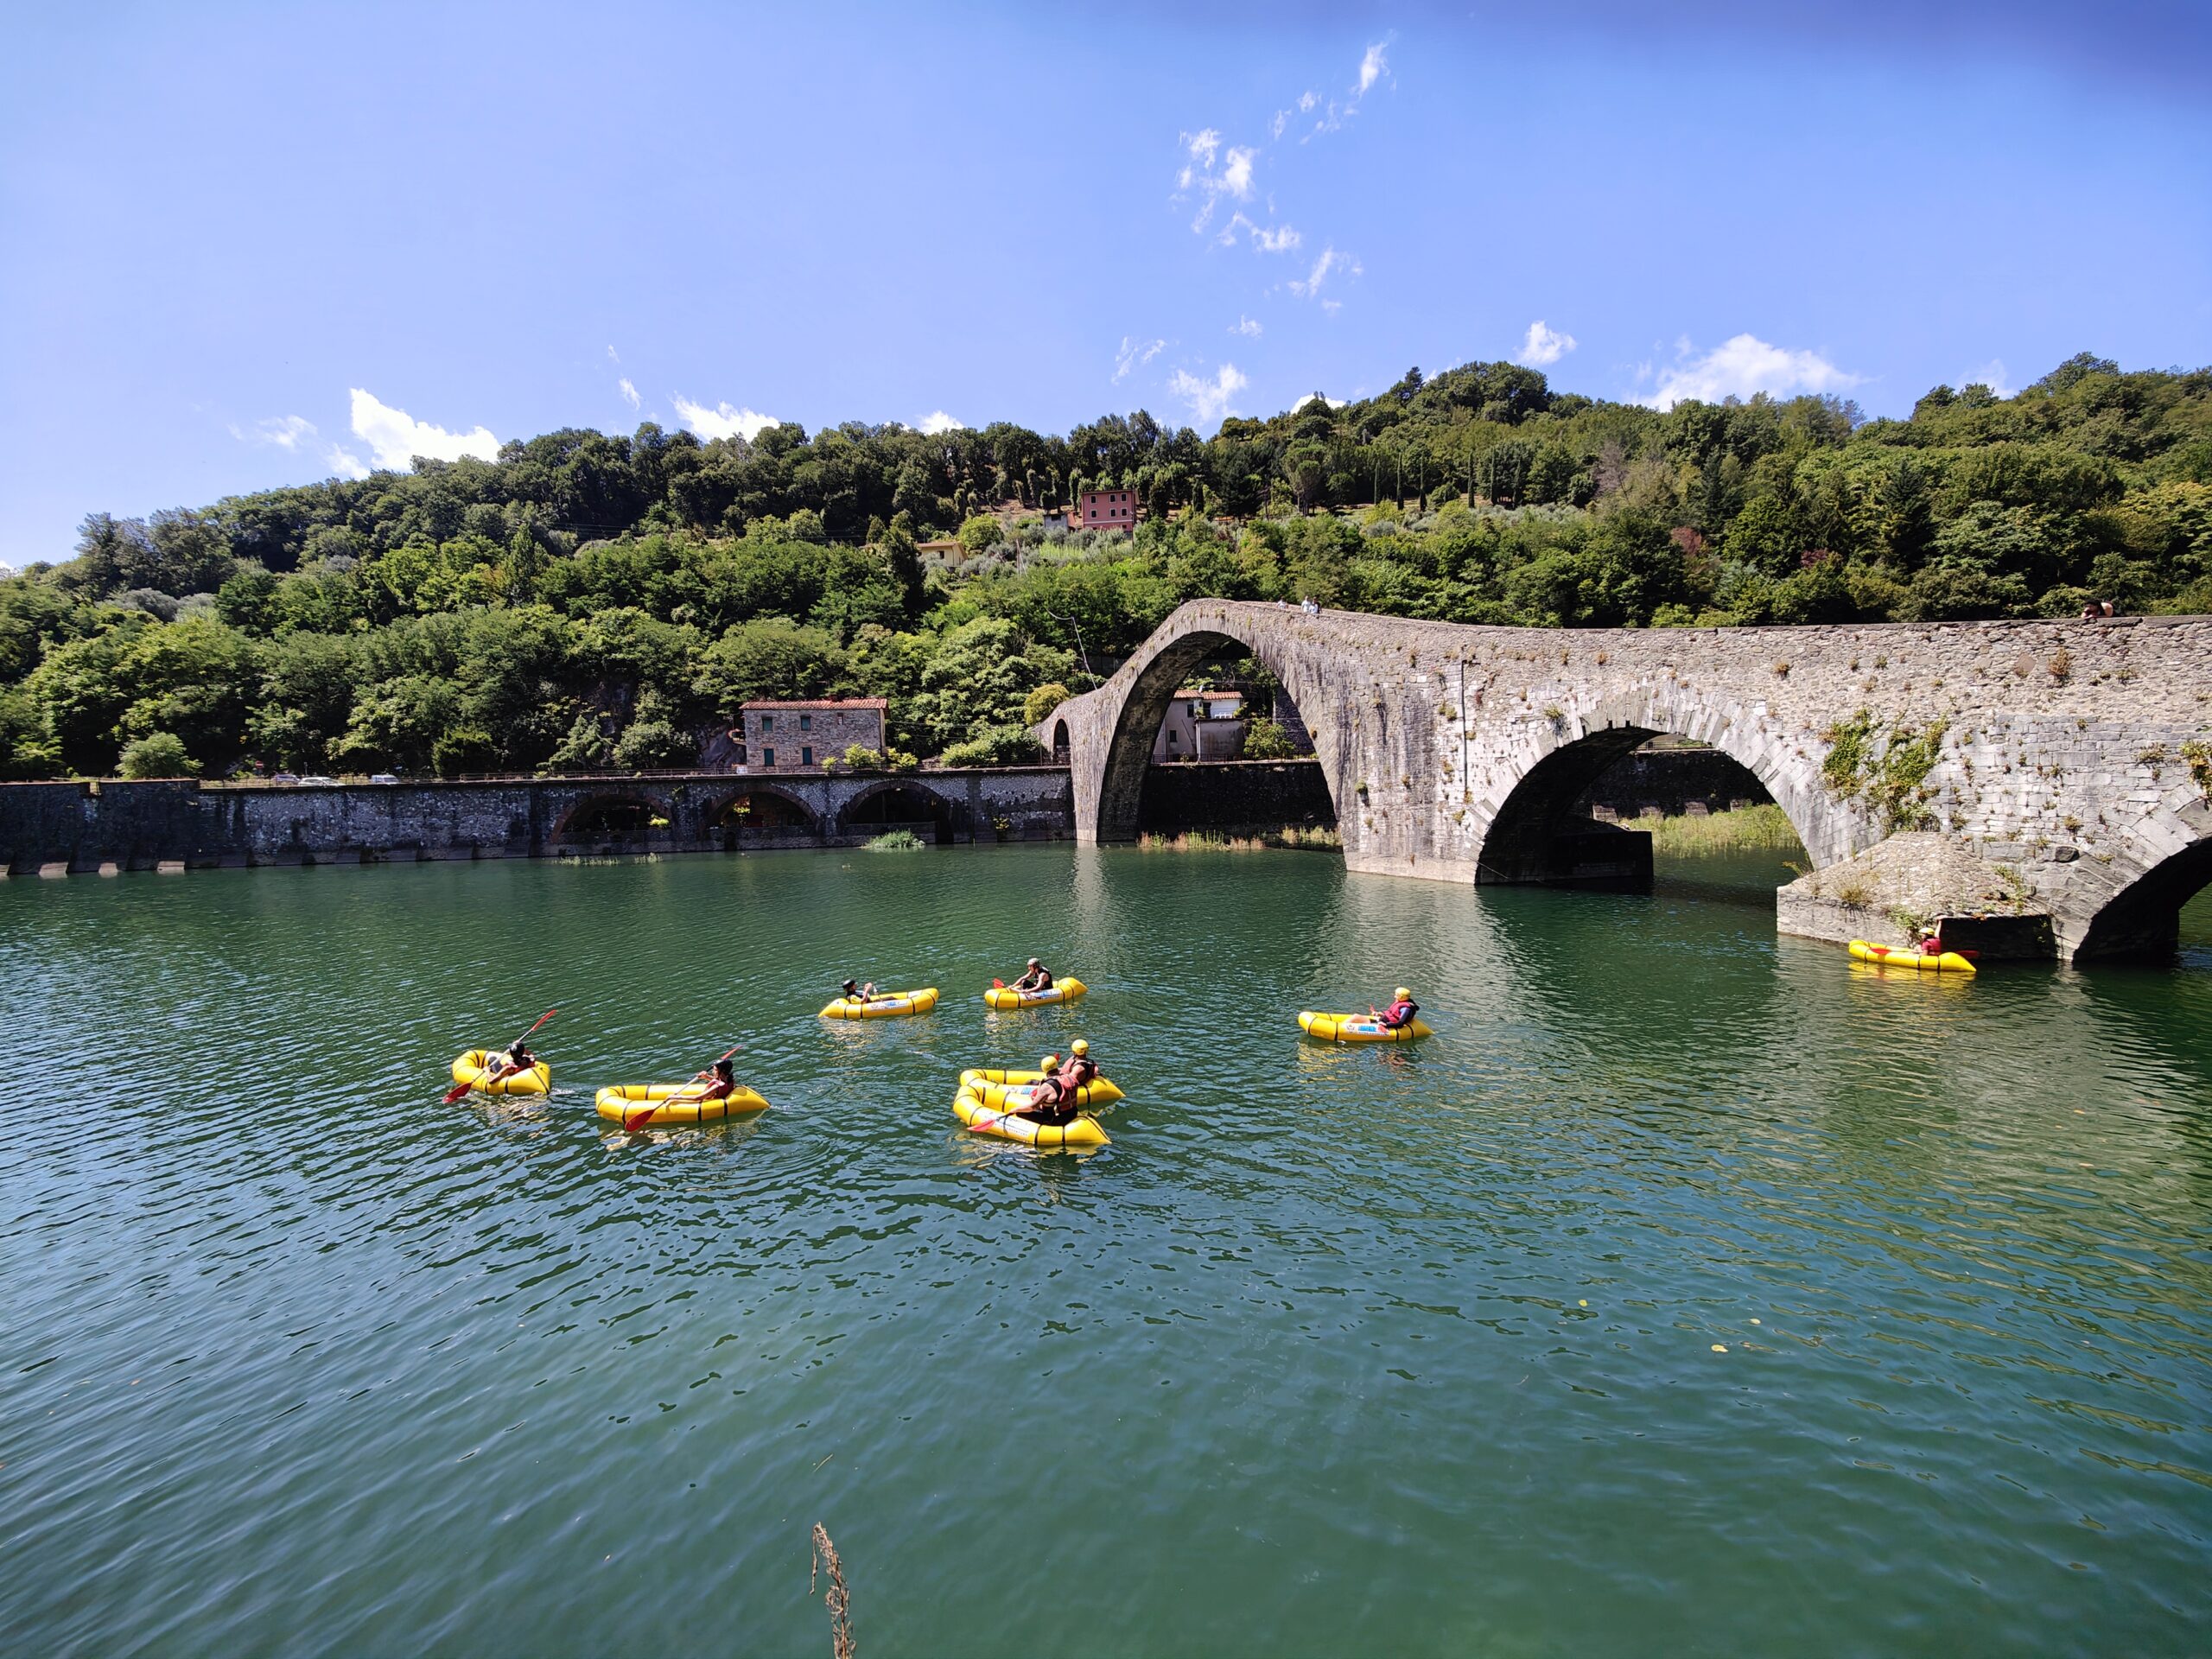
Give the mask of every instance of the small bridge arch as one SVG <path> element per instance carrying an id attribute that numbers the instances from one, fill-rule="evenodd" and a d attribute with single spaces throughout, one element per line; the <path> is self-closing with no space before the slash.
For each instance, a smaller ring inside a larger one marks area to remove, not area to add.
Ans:
<path id="1" fill-rule="evenodd" d="M 590 790 L 570 805 L 557 821 L 551 839 L 556 842 L 631 842 L 646 840 L 653 832 L 656 821 L 664 828 L 672 820 L 672 804 L 648 791 L 612 787 Z"/>
<path id="2" fill-rule="evenodd" d="M 720 830 L 741 830 L 792 833 L 819 834 L 822 817 L 804 798 L 772 783 L 755 780 L 712 802 L 702 817 L 709 828 Z"/>
<path id="3" fill-rule="evenodd" d="M 918 779 L 911 778 L 891 778 L 871 784 L 847 800 L 838 815 L 838 830 L 842 835 L 877 834 L 904 828 L 942 845 L 952 845 L 963 826 L 963 810 Z"/>

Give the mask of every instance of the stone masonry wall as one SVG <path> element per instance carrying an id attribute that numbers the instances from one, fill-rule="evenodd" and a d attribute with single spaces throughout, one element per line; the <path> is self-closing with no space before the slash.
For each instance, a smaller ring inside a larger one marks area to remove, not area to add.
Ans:
<path id="1" fill-rule="evenodd" d="M 1177 677 L 1228 643 L 1257 656 L 1281 681 L 1304 715 L 1338 809 L 1347 862 L 1357 870 L 1465 880 L 1529 879 L 1532 839 L 1556 830 L 1583 788 L 1649 734 L 1669 733 L 1708 743 L 1751 772 L 1790 818 L 1817 868 L 1872 847 L 1899 824 L 1864 783 L 1839 789 L 1822 772 L 1833 731 L 1865 710 L 1878 762 L 1891 736 L 1932 738 L 1936 758 L 1908 811 L 2027 884 L 2031 906 L 2050 915 L 2061 953 L 2081 949 L 2106 908 L 2212 836 L 2212 803 L 2183 757 L 2183 745 L 2212 742 L 2212 620 L 2192 618 L 1685 630 L 1536 630 L 1481 627 L 1241 602 L 1202 600 L 1182 607 L 1106 684 L 1046 717 L 1069 723 L 1077 836 L 1115 841 L 1135 834 L 1145 749 Z"/>
<path id="2" fill-rule="evenodd" d="M 850 817 L 873 797 L 892 788 L 926 801 L 956 841 L 1010 839 L 1050 839 L 1071 833 L 1071 802 L 1065 768 L 1033 767 L 880 775 L 851 773 L 754 776 L 728 774 L 317 786 L 201 786 L 195 781 L 0 784 L 0 874 L 157 868 L 541 856 L 607 850 L 698 851 L 853 843 L 877 832 Z M 740 795 L 766 793 L 799 809 L 805 826 L 765 834 L 722 824 L 725 809 Z M 621 837 L 585 827 L 603 804 L 641 804 L 661 825 Z"/>

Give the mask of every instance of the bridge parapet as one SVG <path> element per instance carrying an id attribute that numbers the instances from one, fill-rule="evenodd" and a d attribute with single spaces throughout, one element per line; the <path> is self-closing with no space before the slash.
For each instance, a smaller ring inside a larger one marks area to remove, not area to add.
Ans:
<path id="1" fill-rule="evenodd" d="M 1353 870 L 1482 883 L 1573 879 L 1560 848 L 1591 828 L 1568 820 L 1569 806 L 1604 768 L 1657 733 L 1707 742 L 1754 772 L 1791 820 L 1818 871 L 1869 851 L 1899 828 L 1940 834 L 2003 874 L 1992 878 L 2051 921 L 2053 948 L 2064 956 L 2139 948 L 2212 870 L 2212 619 L 2191 618 L 1667 630 L 1546 630 L 1477 626 L 1249 602 L 1199 600 L 1180 607 L 1105 685 L 1060 706 L 1037 729 L 1047 744 L 1065 727 L 1079 840 L 1131 840 L 1153 733 L 1184 675 L 1211 657 L 1250 654 L 1280 678 L 1311 729 Z M 1869 938 L 1898 932 L 1878 869 L 1869 874 L 1864 914 Z M 2148 909 L 2126 926 L 2113 925 L 2113 906 Z"/>

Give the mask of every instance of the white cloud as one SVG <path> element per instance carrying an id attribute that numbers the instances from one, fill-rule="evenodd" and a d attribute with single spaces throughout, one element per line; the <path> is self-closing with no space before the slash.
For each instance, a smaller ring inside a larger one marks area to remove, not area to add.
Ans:
<path id="1" fill-rule="evenodd" d="M 370 470 L 359 459 L 340 446 L 334 445 L 328 448 L 326 459 L 334 476 L 358 480 L 370 476 Z"/>
<path id="2" fill-rule="evenodd" d="M 1195 421 L 1205 425 L 1217 423 L 1231 412 L 1230 400 L 1249 384 L 1248 378 L 1231 363 L 1223 362 L 1212 380 L 1206 380 L 1179 368 L 1171 378 L 1168 388 L 1171 394 L 1188 404 Z"/>
<path id="3" fill-rule="evenodd" d="M 1985 385 L 1999 398 L 2009 398 L 2016 395 L 2017 389 L 2010 385 L 2007 368 L 2001 359 L 1993 359 L 1986 363 L 1966 372 L 1961 379 L 1961 385 Z"/>
<path id="4" fill-rule="evenodd" d="M 676 394 L 671 402 L 680 421 L 700 436 L 710 440 L 738 436 L 749 442 L 765 429 L 781 423 L 779 418 L 745 408 L 733 408 L 728 402 L 721 402 L 710 409 Z"/>
<path id="5" fill-rule="evenodd" d="M 619 378 L 618 385 L 620 392 L 624 400 L 632 410 L 639 410 L 641 403 L 640 396 L 632 381 L 626 376 Z"/>
<path id="6" fill-rule="evenodd" d="M 1180 134 L 1179 142 L 1189 160 L 1177 172 L 1177 200 L 1195 190 L 1201 198 L 1192 226 L 1194 232 L 1205 231 L 1220 199 L 1224 195 L 1240 201 L 1250 200 L 1253 191 L 1253 175 L 1257 152 L 1252 148 L 1224 145 L 1219 130 L 1207 127 L 1198 132 Z"/>
<path id="7" fill-rule="evenodd" d="M 938 410 L 924 417 L 918 423 L 918 429 L 926 435 L 933 435 L 953 430 L 965 429 L 965 423 L 942 410 Z"/>
<path id="8" fill-rule="evenodd" d="M 1288 224 L 1272 227 L 1260 226 L 1240 210 L 1235 213 L 1216 239 L 1223 245 L 1233 245 L 1240 230 L 1249 234 L 1252 245 L 1259 251 L 1271 254 L 1286 252 L 1300 247 L 1302 242 L 1301 233 Z"/>
<path id="9" fill-rule="evenodd" d="M 1317 391 L 1309 393 L 1296 401 L 1292 407 L 1294 412 L 1318 401 L 1332 410 L 1344 408 L 1347 400 L 1331 398 Z"/>
<path id="10" fill-rule="evenodd" d="M 1263 326 L 1256 320 L 1241 315 L 1239 320 L 1228 332 L 1249 338 L 1260 338 L 1263 333 Z"/>
<path id="11" fill-rule="evenodd" d="M 615 347 L 610 344 L 606 348 L 607 354 L 610 360 L 620 366 L 621 361 Z"/>
<path id="12" fill-rule="evenodd" d="M 1572 335 L 1551 328 L 1541 319 L 1529 324 L 1522 346 L 1516 359 L 1525 365 L 1542 367 L 1557 362 L 1562 355 L 1575 349 L 1578 343 Z"/>
<path id="13" fill-rule="evenodd" d="M 480 425 L 468 433 L 456 433 L 414 418 L 403 410 L 386 405 L 364 389 L 351 390 L 351 425 L 353 435 L 369 446 L 379 467 L 404 471 L 416 455 L 451 461 L 470 456 L 487 461 L 497 460 L 499 442 L 490 430 Z"/>
<path id="14" fill-rule="evenodd" d="M 1306 279 L 1293 279 L 1288 285 L 1294 294 L 1305 298 L 1317 297 L 1325 282 L 1335 273 L 1341 271 L 1348 277 L 1356 277 L 1363 274 L 1363 268 L 1355 257 L 1340 252 L 1331 245 L 1325 247 L 1315 261 Z"/>
<path id="15" fill-rule="evenodd" d="M 1384 41 L 1370 44 L 1366 49 L 1359 67 L 1357 87 L 1353 94 L 1354 100 L 1363 97 L 1388 71 L 1387 49 L 1390 41 L 1387 38 Z"/>
<path id="16" fill-rule="evenodd" d="M 1135 369 L 1148 364 L 1165 348 L 1166 342 L 1163 338 L 1143 340 L 1124 336 L 1117 352 L 1112 381 L 1118 384 Z"/>
<path id="17" fill-rule="evenodd" d="M 1688 398 L 1716 403 L 1728 397 L 1747 397 L 1760 392 L 1780 396 L 1838 392 L 1861 384 L 1865 377 L 1847 372 L 1810 350 L 1791 351 L 1766 343 L 1746 333 L 1733 337 L 1701 357 L 1689 358 L 1690 344 L 1686 336 L 1678 346 L 1683 359 L 1662 372 L 1657 387 L 1643 402 L 1662 410 Z"/>
<path id="18" fill-rule="evenodd" d="M 257 422 L 251 430 L 242 429 L 233 423 L 228 428 L 233 436 L 242 442 L 267 444 L 290 451 L 296 450 L 304 441 L 316 435 L 317 429 L 313 423 L 295 414 L 279 417 L 268 417 Z"/>

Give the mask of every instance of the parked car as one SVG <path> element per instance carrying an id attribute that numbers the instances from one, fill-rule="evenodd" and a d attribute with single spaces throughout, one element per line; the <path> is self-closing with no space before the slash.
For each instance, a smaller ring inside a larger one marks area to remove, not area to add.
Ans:
<path id="1" fill-rule="evenodd" d="M 297 785 L 302 780 L 298 775 L 287 772 L 281 771 L 270 776 L 268 781 L 272 784 L 282 785 Z"/>
<path id="2" fill-rule="evenodd" d="M 396 785 L 401 780 L 397 774 L 390 772 L 378 772 L 371 775 L 368 782 L 377 785 Z"/>
<path id="3" fill-rule="evenodd" d="M 305 785 L 320 785 L 327 786 L 335 785 L 339 780 L 331 776 L 317 774 L 309 774 L 299 778 L 296 781 Z"/>

